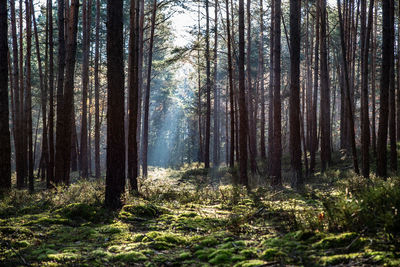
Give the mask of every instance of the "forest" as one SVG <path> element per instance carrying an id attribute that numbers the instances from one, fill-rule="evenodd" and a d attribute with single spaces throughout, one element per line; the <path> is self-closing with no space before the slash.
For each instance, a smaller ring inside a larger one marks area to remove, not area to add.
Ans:
<path id="1" fill-rule="evenodd" d="M 400 2 L 395 0 L 31 0 L 0 0 L 0 266 L 343 266 L 400 266 Z"/>

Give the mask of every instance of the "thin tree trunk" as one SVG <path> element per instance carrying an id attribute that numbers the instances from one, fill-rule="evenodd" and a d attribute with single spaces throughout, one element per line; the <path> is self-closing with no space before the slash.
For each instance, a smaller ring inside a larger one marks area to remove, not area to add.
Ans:
<path id="1" fill-rule="evenodd" d="M 48 21 L 49 25 L 48 27 L 49 33 L 48 37 L 49 43 L 49 77 L 48 81 L 49 85 L 49 118 L 48 117 L 49 125 L 49 133 L 48 137 L 49 141 L 48 140 L 49 146 L 49 155 L 47 175 L 46 184 L 49 189 L 54 182 L 54 169 L 55 161 L 54 163 L 55 158 L 54 141 L 54 54 L 53 27 L 53 11 L 52 0 L 48 0 L 48 7 L 49 11 L 48 16 Z"/>
<path id="2" fill-rule="evenodd" d="M 130 190 L 134 193 L 138 192 L 137 178 L 139 174 L 138 157 L 137 128 L 138 130 L 138 117 L 137 115 L 138 111 L 139 91 L 140 87 L 139 82 L 139 52 L 140 46 L 139 42 L 140 28 L 139 24 L 140 20 L 140 13 L 139 0 L 131 1 L 130 33 L 131 43 L 129 52 L 130 72 L 128 75 L 130 76 L 129 101 L 129 115 L 128 148 L 128 175 Z"/>
<path id="3" fill-rule="evenodd" d="M 148 174 L 148 143 L 149 121 L 150 97 L 151 81 L 152 63 L 153 55 L 154 37 L 156 18 L 157 4 L 157 0 L 154 0 L 153 5 L 151 20 L 151 28 L 149 48 L 148 64 L 147 71 L 147 80 L 145 96 L 144 103 L 144 108 L 143 143 L 142 147 L 143 151 L 142 158 L 143 177 L 147 178 Z"/>
<path id="4" fill-rule="evenodd" d="M 232 169 L 234 166 L 235 141 L 235 116 L 234 95 L 233 72 L 232 52 L 231 37 L 230 21 L 229 14 L 229 2 L 230 1 L 226 0 L 226 13 L 227 25 L 227 29 L 228 63 L 229 86 L 230 113 L 230 146 L 229 165 Z"/>
<path id="5" fill-rule="evenodd" d="M 264 31 L 263 4 L 263 0 L 260 0 L 260 32 L 259 55 L 259 76 L 260 82 L 261 104 L 261 119 L 260 142 L 260 150 L 261 150 L 260 154 L 262 159 L 266 161 L 266 155 L 265 132 L 265 122 L 266 124 L 265 117 L 265 98 L 264 75 Z"/>
<path id="6" fill-rule="evenodd" d="M 269 163 L 268 170 L 269 168 L 269 173 L 271 176 L 272 165 L 271 167 L 272 162 L 273 142 L 274 138 L 273 137 L 273 131 L 274 121 L 273 112 L 274 84 L 274 53 L 273 51 L 275 34 L 274 29 L 274 16 L 275 18 L 274 5 L 273 0 L 271 0 L 271 14 L 270 19 L 271 23 L 270 30 L 270 44 L 269 48 L 270 50 L 269 54 L 270 58 L 270 66 L 269 89 L 269 103 L 268 124 L 269 122 L 268 131 L 268 157 Z"/>
<path id="7" fill-rule="evenodd" d="M 274 60 L 273 64 L 274 66 L 273 85 L 274 89 L 273 114 L 273 149 L 272 154 L 271 185 L 275 187 L 279 187 L 282 185 L 281 172 L 282 143 L 281 126 L 281 94 L 280 96 L 281 86 L 280 82 L 281 74 L 281 27 L 280 29 L 281 21 L 281 0 L 274 0 L 274 32 L 273 55 Z"/>
<path id="8" fill-rule="evenodd" d="M 205 53 L 206 61 L 206 95 L 207 99 L 206 122 L 205 146 L 205 167 L 207 170 L 210 166 L 210 139 L 211 117 L 211 91 L 210 68 L 210 48 L 209 35 L 210 37 L 209 22 L 210 18 L 209 17 L 209 0 L 205 0 L 206 16 L 206 38 L 205 36 L 206 44 L 206 55 Z"/>
<path id="9" fill-rule="evenodd" d="M 0 191 L 11 189 L 11 152 L 10 133 L 9 120 L 8 75 L 8 64 L 4 64 L 8 61 L 8 44 L 7 1 L 1 1 L 0 4 L 0 62 L 3 62 L 0 65 L 0 144 L 1 142 L 0 151 Z"/>
<path id="10" fill-rule="evenodd" d="M 389 126 L 390 148 L 390 168 L 392 172 L 397 172 L 397 153 L 396 130 L 396 107 L 395 84 L 395 57 L 394 53 L 395 33 L 394 11 L 395 9 L 394 2 L 391 7 L 391 12 L 390 16 L 391 20 L 391 34 L 390 32 L 391 47 L 390 73 L 389 92 Z"/>
<path id="11" fill-rule="evenodd" d="M 95 64 L 94 68 L 95 98 L 95 176 L 98 180 L 101 176 L 100 153 L 100 92 L 99 69 L 100 43 L 99 45 L 100 39 L 100 0 L 96 0 L 96 22 L 95 45 Z"/>
<path id="12" fill-rule="evenodd" d="M 393 43 L 391 39 L 391 30 L 393 26 L 392 22 L 394 21 L 391 17 L 394 0 L 382 0 L 382 18 L 383 16 L 382 29 L 383 33 L 382 40 L 382 66 L 380 88 L 380 97 L 379 120 L 377 147 L 377 164 L 376 175 L 382 177 L 387 177 L 387 144 L 389 107 L 389 89 L 391 72 L 391 60 L 393 56 Z"/>
<path id="13" fill-rule="evenodd" d="M 372 148 L 374 157 L 378 156 L 377 155 L 376 141 L 376 68 L 377 46 L 377 13 L 378 7 L 376 2 L 375 5 L 375 10 L 373 27 L 372 44 L 372 53 L 371 74 L 371 80 L 372 102 L 372 129 L 371 127 L 372 135 Z"/>
<path id="14" fill-rule="evenodd" d="M 289 107 L 290 111 L 290 148 L 291 156 L 292 180 L 291 182 L 293 187 L 300 188 L 303 184 L 301 157 L 301 152 L 300 119 L 301 115 L 300 110 L 300 32 L 301 10 L 301 2 L 297 0 L 291 0 L 290 3 L 290 58 L 290 103 Z"/>
<path id="15" fill-rule="evenodd" d="M 214 95 L 214 109 L 213 118 L 214 122 L 213 129 L 214 136 L 213 137 L 213 167 L 216 168 L 219 166 L 220 160 L 219 155 L 220 151 L 220 141 L 219 112 L 219 103 L 220 99 L 219 99 L 218 76 L 218 0 L 215 0 L 214 15 L 215 13 L 214 24 L 214 59 L 213 57 L 214 65 L 214 75 L 213 79 Z"/>
<path id="16" fill-rule="evenodd" d="M 247 120 L 248 118 L 246 106 L 245 74 L 245 68 L 244 70 L 245 60 L 245 46 L 244 33 L 245 29 L 244 14 L 244 0 L 239 0 L 239 62 L 238 66 L 239 76 L 239 109 L 240 115 L 239 119 L 240 121 L 239 125 L 240 131 L 239 136 L 240 140 L 239 145 L 239 151 L 240 163 L 239 167 L 240 173 L 240 184 L 248 187 L 247 164 L 248 157 L 247 148 L 248 124 Z"/>
<path id="17" fill-rule="evenodd" d="M 73 111 L 74 105 L 74 79 L 76 55 L 77 43 L 76 39 L 77 35 L 79 0 L 71 0 L 71 5 L 69 9 L 70 12 L 68 17 L 67 42 L 66 57 L 65 78 L 63 102 L 63 108 L 61 116 L 60 128 L 57 129 L 57 135 L 60 134 L 59 143 L 56 153 L 56 162 L 55 175 L 64 185 L 69 185 L 69 180 L 71 159 L 72 131 L 77 131 L 71 126 L 74 119 L 73 117 L 74 113 Z"/>

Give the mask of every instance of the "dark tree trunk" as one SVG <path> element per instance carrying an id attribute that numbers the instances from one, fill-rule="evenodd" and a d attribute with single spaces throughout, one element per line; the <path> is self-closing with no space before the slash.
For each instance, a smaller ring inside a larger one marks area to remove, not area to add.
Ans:
<path id="1" fill-rule="evenodd" d="M 206 51 L 205 55 L 206 59 L 206 94 L 207 100 L 206 123 L 205 146 L 205 160 L 204 158 L 205 164 L 205 168 L 209 169 L 210 165 L 210 139 L 211 117 L 211 90 L 210 67 L 210 45 L 209 38 L 210 34 L 209 25 L 209 1 L 205 0 L 206 16 Z"/>
<path id="2" fill-rule="evenodd" d="M 393 55 L 393 43 L 391 39 L 391 30 L 393 26 L 393 22 L 391 9 L 394 7 L 394 0 L 382 0 L 382 15 L 383 19 L 382 28 L 383 33 L 382 52 L 382 66 L 380 88 L 380 97 L 379 120 L 377 147 L 377 164 L 376 175 L 382 177 L 387 177 L 387 144 L 389 107 L 389 91 L 391 71 L 391 62 Z"/>
<path id="3" fill-rule="evenodd" d="M 72 138 L 72 131 L 76 131 L 74 127 L 71 127 L 73 121 L 74 111 L 73 113 L 74 103 L 74 79 L 76 55 L 77 43 L 76 39 L 77 35 L 79 0 L 72 0 L 69 8 L 68 25 L 67 33 L 65 77 L 63 104 L 63 108 L 61 117 L 56 119 L 61 121 L 59 125 L 61 127 L 57 129 L 57 135 L 61 135 L 58 139 L 59 143 L 56 150 L 56 158 L 55 175 L 64 185 L 69 185 L 70 168 L 71 160 Z"/>
<path id="4" fill-rule="evenodd" d="M 317 133 L 318 129 L 317 116 L 317 105 L 319 82 L 319 54 L 320 32 L 320 9 L 319 0 L 316 3 L 315 29 L 315 33 L 316 39 L 315 43 L 314 60 L 314 91 L 312 105 L 312 111 L 311 119 L 312 123 L 311 128 L 310 156 L 310 173 L 314 173 L 316 164 L 316 152 L 318 149 L 318 137 Z"/>
<path id="5" fill-rule="evenodd" d="M 391 34 L 390 32 L 391 47 L 390 73 L 389 92 L 389 126 L 390 148 L 390 167 L 391 171 L 396 172 L 397 170 L 397 160 L 396 127 L 396 113 L 395 78 L 395 57 L 394 53 L 395 31 L 394 13 L 395 7 L 393 2 L 390 13 L 391 12 L 390 16 L 391 20 Z"/>
<path id="6" fill-rule="evenodd" d="M 361 78 L 362 82 L 361 97 L 362 98 L 361 103 L 361 124 L 362 166 L 362 175 L 365 177 L 369 177 L 369 172 L 370 168 L 369 163 L 370 130 L 369 111 L 368 100 L 369 96 L 368 89 L 368 61 L 369 57 L 370 37 L 370 33 L 373 21 L 373 11 L 374 1 L 370 0 L 368 22 L 367 26 L 366 9 L 366 2 L 362 1 L 361 6 L 361 48 L 361 56 L 362 54 L 361 62 L 362 68 L 361 70 L 362 74 Z"/>
<path id="7" fill-rule="evenodd" d="M 261 118 L 260 141 L 260 151 L 261 149 L 260 155 L 263 160 L 266 160 L 266 155 L 265 132 L 265 122 L 266 124 L 265 117 L 265 97 L 264 74 L 264 31 L 263 4 L 263 0 L 260 0 L 260 32 L 259 55 L 259 79 L 260 83 L 261 105 Z"/>
<path id="8" fill-rule="evenodd" d="M 94 139 L 95 145 L 95 176 L 98 180 L 101 176 L 100 153 L 100 94 L 99 67 L 99 63 L 100 49 L 99 45 L 100 41 L 100 0 L 96 0 L 96 22 L 95 45 L 94 73 L 95 95 L 95 141 Z"/>
<path id="9" fill-rule="evenodd" d="M 301 155 L 300 117 L 300 32 L 301 10 L 301 2 L 297 0 L 290 0 L 290 59 L 291 63 L 290 68 L 290 106 L 289 104 L 290 112 L 290 148 L 291 156 L 292 180 L 292 186 L 298 188 L 303 185 Z"/>
<path id="10" fill-rule="evenodd" d="M 3 62 L 0 65 L 0 144 L 1 142 L 0 151 L 0 191 L 11 189 L 11 150 L 10 135 L 9 120 L 8 75 L 8 64 L 4 64 L 8 61 L 8 30 L 7 1 L 1 1 L 0 4 L 0 62 Z"/>
<path id="11" fill-rule="evenodd" d="M 215 168 L 219 166 L 220 160 L 220 129 L 219 120 L 220 116 L 219 111 L 219 101 L 220 101 L 219 97 L 218 76 L 218 0 L 215 0 L 214 15 L 215 13 L 214 28 L 214 59 L 213 57 L 214 65 L 214 76 L 213 80 L 214 94 L 214 110 L 213 117 L 214 121 L 213 130 L 214 135 L 213 138 L 213 167 Z"/>
<path id="12" fill-rule="evenodd" d="M 83 0 L 82 11 L 82 24 L 83 26 L 82 31 L 83 35 L 82 50 L 83 55 L 82 70 L 82 105 L 81 128 L 80 156 L 81 174 L 83 178 L 88 178 L 88 156 L 87 152 L 88 146 L 88 142 L 87 113 L 87 105 L 89 74 L 89 55 L 90 45 L 89 32 L 90 22 L 88 13 L 92 10 L 89 10 L 90 3 L 88 3 L 89 0 Z"/>
<path id="13" fill-rule="evenodd" d="M 275 18 L 274 5 L 273 0 L 271 0 L 271 15 L 270 19 L 271 23 L 270 28 L 270 44 L 269 48 L 270 64 L 269 90 L 269 98 L 268 127 L 268 158 L 269 162 L 268 166 L 269 170 L 269 174 L 271 175 L 272 165 L 271 167 L 272 162 L 273 142 L 273 128 L 274 124 L 273 117 L 273 111 L 274 83 L 274 77 L 273 79 L 274 71 L 274 54 L 273 50 L 274 42 L 274 33 L 275 35 L 274 28 L 274 16 Z"/>
<path id="14" fill-rule="evenodd" d="M 371 88 L 372 94 L 371 92 L 372 98 L 372 129 L 371 127 L 372 135 L 372 148 L 374 157 L 378 156 L 377 155 L 377 151 L 376 144 L 377 143 L 376 136 L 376 68 L 377 46 L 377 12 L 378 8 L 376 2 L 375 6 L 374 23 L 373 27 L 372 48 L 372 53 L 371 74 Z"/>
<path id="15" fill-rule="evenodd" d="M 230 112 L 230 134 L 229 165 L 232 169 L 234 167 L 234 163 L 235 141 L 235 118 L 234 95 L 233 72 L 232 52 L 231 37 L 230 21 L 229 14 L 229 4 L 228 0 L 226 0 L 226 8 L 227 30 L 227 35 L 228 57 L 228 64 L 229 86 L 229 90 Z"/>
<path id="16" fill-rule="evenodd" d="M 49 127 L 48 134 L 49 132 L 48 139 L 48 146 L 49 150 L 47 170 L 46 184 L 49 189 L 54 182 L 54 158 L 55 154 L 54 147 L 54 57 L 53 52 L 54 54 L 53 29 L 53 11 L 52 13 L 53 8 L 52 1 L 48 0 L 48 28 L 49 34 L 48 32 L 49 50 L 49 74 L 48 78 L 49 98 L 49 114 L 48 123 Z"/>
<path id="17" fill-rule="evenodd" d="M 273 144 L 271 174 L 271 185 L 275 187 L 279 187 L 282 185 L 281 172 L 282 143 L 281 126 L 281 97 L 280 93 L 281 87 L 280 81 L 281 75 L 281 28 L 280 29 L 281 21 L 281 0 L 274 0 L 274 32 L 273 55 L 273 66 L 274 64 L 273 73 L 274 71 L 273 80 L 274 93 L 273 110 Z"/>
<path id="18" fill-rule="evenodd" d="M 240 129 L 239 138 L 239 155 L 240 159 L 239 163 L 240 177 L 239 183 L 247 187 L 248 185 L 247 165 L 248 155 L 247 149 L 248 123 L 248 118 L 246 106 L 245 77 L 245 71 L 244 67 L 245 63 L 245 36 L 244 7 L 244 0 L 239 0 L 239 62 L 238 66 L 239 76 L 239 113 L 240 111 L 239 120 L 239 125 Z"/>
<path id="19" fill-rule="evenodd" d="M 26 131 L 27 137 L 28 167 L 29 187 L 29 191 L 32 192 L 34 191 L 34 168 L 33 151 L 32 128 L 32 104 L 31 81 L 31 65 L 32 43 L 32 21 L 30 0 L 25 0 L 26 26 L 26 63 L 25 67 L 26 71 L 25 82 L 26 90 L 25 101 Z"/>
<path id="20" fill-rule="evenodd" d="M 150 96 L 151 83 L 152 63 L 153 55 L 154 37 L 156 18 L 157 4 L 157 0 L 154 0 L 153 5 L 151 21 L 151 28 L 149 48 L 148 62 L 147 71 L 147 81 L 145 94 L 144 105 L 144 110 L 143 133 L 143 143 L 142 147 L 143 151 L 142 158 L 143 177 L 147 178 L 148 174 L 148 144 L 149 122 Z"/>
<path id="21" fill-rule="evenodd" d="M 62 177 L 60 174 L 62 171 L 63 166 L 61 166 L 64 162 L 57 162 L 62 160 L 60 154 L 63 147 L 64 141 L 62 131 L 63 125 L 62 118 L 64 102 L 64 83 L 65 61 L 65 56 L 66 52 L 65 43 L 65 19 L 64 14 L 65 4 L 64 0 L 59 0 L 58 3 L 58 55 L 57 94 L 57 101 L 56 112 L 57 116 L 56 127 L 56 151 L 54 159 L 56 159 L 57 153 L 60 160 L 56 160 L 54 165 L 54 183 L 58 184 L 62 183 Z M 56 170 L 58 167 L 58 173 Z"/>
<path id="22" fill-rule="evenodd" d="M 327 51 L 327 47 L 326 20 L 327 22 L 326 0 L 321 0 L 321 4 L 320 8 L 321 14 L 321 31 L 320 54 L 321 61 L 320 68 L 320 80 L 321 92 L 320 111 L 321 115 L 320 119 L 321 125 L 321 170 L 324 172 L 329 165 L 331 161 L 331 145 L 330 122 L 330 96 L 329 79 L 328 64 Z"/>
<path id="23" fill-rule="evenodd" d="M 139 91 L 140 87 L 139 82 L 139 41 L 140 29 L 139 25 L 140 21 L 140 13 L 139 0 L 131 1 L 130 20 L 130 41 L 131 45 L 129 49 L 129 60 L 130 64 L 129 69 L 130 70 L 129 77 L 130 82 L 129 85 L 129 114 L 128 147 L 128 174 L 129 184 L 131 192 L 138 192 L 137 178 L 139 173 L 138 158 L 138 139 L 137 141 L 138 117 L 137 115 L 138 111 Z M 123 87 L 123 81 L 122 83 L 122 89 Z"/>
<path id="24" fill-rule="evenodd" d="M 121 196 L 124 192 L 125 184 L 125 148 L 124 125 L 124 75 L 123 52 L 123 0 L 107 0 L 107 80 L 108 84 L 107 121 L 107 166 L 106 181 L 105 206 L 111 209 L 115 209 L 121 207 Z"/>

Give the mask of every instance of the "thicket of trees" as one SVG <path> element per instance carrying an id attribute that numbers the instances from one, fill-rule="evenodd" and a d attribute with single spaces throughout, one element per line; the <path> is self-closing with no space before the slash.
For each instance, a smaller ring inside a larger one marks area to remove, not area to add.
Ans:
<path id="1" fill-rule="evenodd" d="M 368 177 L 371 171 L 371 162 L 376 161 L 376 175 L 383 177 L 397 170 L 397 142 L 400 138 L 400 7 L 395 0 L 372 1 L 348 0 L 334 2 L 325 0 L 255 1 L 197 1 L 193 2 L 157 0 L 83 0 L 57 1 L 10 0 L 0 2 L 0 187 L 5 190 L 11 189 L 12 169 L 16 174 L 16 186 L 20 189 L 28 186 L 33 192 L 35 177 L 45 180 L 48 188 L 71 182 L 71 172 L 78 171 L 81 178 L 106 176 L 106 206 L 113 208 L 121 206 L 120 198 L 124 191 L 127 177 L 131 193 L 139 193 L 138 176 L 148 177 L 148 166 L 177 166 L 186 162 L 203 162 L 206 169 L 216 168 L 225 162 L 232 169 L 238 161 L 238 183 L 247 187 L 254 173 L 261 173 L 275 187 L 282 186 L 282 156 L 290 155 L 290 176 L 292 187 L 299 188 L 319 167 L 323 172 L 331 165 L 333 150 L 343 149 L 353 158 L 354 172 L 360 173 L 357 157 L 361 156 L 361 175 Z M 174 45 L 174 27 L 169 23 L 178 7 L 197 16 L 197 21 L 189 31 L 193 37 L 184 47 Z"/>

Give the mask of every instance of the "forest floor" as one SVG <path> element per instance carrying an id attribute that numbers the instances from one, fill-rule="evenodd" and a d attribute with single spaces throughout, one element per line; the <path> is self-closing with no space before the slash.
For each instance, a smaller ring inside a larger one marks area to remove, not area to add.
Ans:
<path id="1" fill-rule="evenodd" d="M 149 178 L 141 183 L 141 197 L 125 196 L 123 208 L 118 212 L 112 213 L 103 208 L 104 181 L 74 181 L 68 189 L 58 188 L 53 191 L 41 190 L 34 194 L 23 191 L 13 190 L 9 196 L 0 199 L 0 266 L 30 265 L 35 266 L 215 266 L 275 266 L 290 265 L 313 266 L 362 266 L 377 265 L 400 266 L 399 243 L 399 219 L 400 193 L 397 178 L 383 181 L 373 178 L 367 181 L 352 174 L 349 162 L 338 153 L 335 160 L 335 166 L 323 175 L 319 173 L 308 179 L 305 187 L 300 193 L 286 186 L 278 190 L 264 186 L 250 191 L 229 185 L 233 172 L 223 167 L 213 177 L 195 164 L 185 166 L 178 170 L 157 168 L 151 170 Z M 265 178 L 257 176 L 252 183 L 266 183 Z M 379 207 L 371 207 L 371 201 L 378 202 Z M 44 185 L 37 181 L 38 188 Z"/>

